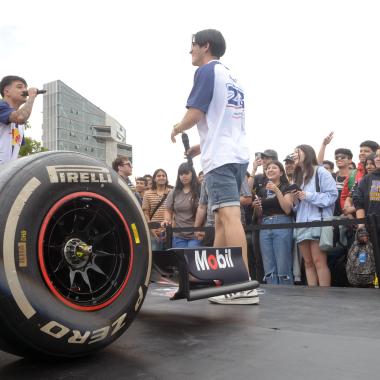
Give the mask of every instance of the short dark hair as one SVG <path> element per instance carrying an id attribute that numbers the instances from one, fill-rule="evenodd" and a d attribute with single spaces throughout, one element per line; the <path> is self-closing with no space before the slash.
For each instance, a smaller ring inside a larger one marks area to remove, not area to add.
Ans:
<path id="1" fill-rule="evenodd" d="M 335 155 L 340 154 L 345 155 L 350 159 L 354 158 L 353 157 L 352 151 L 349 149 L 343 148 L 339 148 L 335 150 Z"/>
<path id="2" fill-rule="evenodd" d="M 333 170 L 335 165 L 334 164 L 332 161 L 328 160 L 324 160 L 323 162 L 324 166 L 325 164 L 330 166 L 331 170 Z"/>
<path id="3" fill-rule="evenodd" d="M 138 181 L 143 181 L 145 184 L 146 187 L 148 183 L 147 178 L 143 177 L 139 177 L 135 179 L 136 183 Z"/>
<path id="4" fill-rule="evenodd" d="M 356 165 L 354 161 L 353 161 L 348 165 L 350 165 L 354 168 L 352 169 L 356 169 Z"/>
<path id="5" fill-rule="evenodd" d="M 124 161 L 126 161 L 130 162 L 130 160 L 128 156 L 118 156 L 112 163 L 112 167 L 114 171 L 118 172 L 118 167 L 124 163 Z"/>
<path id="6" fill-rule="evenodd" d="M 376 152 L 377 149 L 379 149 L 379 144 L 374 141 L 368 140 L 365 141 L 360 144 L 360 147 L 368 147 L 374 152 Z"/>
<path id="7" fill-rule="evenodd" d="M 27 86 L 27 82 L 22 77 L 16 76 L 7 76 L 3 77 L 0 83 L 0 93 L 3 98 L 4 96 L 4 88 L 10 85 L 14 82 L 17 81 L 21 81 L 26 86 Z"/>
<path id="8" fill-rule="evenodd" d="M 204 46 L 209 42 L 210 51 L 212 56 L 219 58 L 223 56 L 226 50 L 226 43 L 224 38 L 221 32 L 217 30 L 213 29 L 206 29 L 196 33 L 193 37 L 193 42 L 200 46 Z"/>

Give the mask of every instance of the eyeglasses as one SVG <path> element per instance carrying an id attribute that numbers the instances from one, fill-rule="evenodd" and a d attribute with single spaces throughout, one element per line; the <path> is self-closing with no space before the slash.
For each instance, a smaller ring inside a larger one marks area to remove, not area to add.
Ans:
<path id="1" fill-rule="evenodd" d="M 335 158 L 335 160 L 339 160 L 348 159 L 348 156 L 346 155 L 336 155 Z"/>
<path id="2" fill-rule="evenodd" d="M 127 166 L 125 165 L 132 167 L 132 164 L 129 162 L 125 162 L 127 163 L 124 163 L 120 166 Z"/>

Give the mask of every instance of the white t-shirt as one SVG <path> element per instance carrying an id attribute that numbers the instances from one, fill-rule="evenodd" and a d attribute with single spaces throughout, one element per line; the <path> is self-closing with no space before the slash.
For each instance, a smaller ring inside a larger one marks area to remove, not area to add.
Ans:
<path id="1" fill-rule="evenodd" d="M 0 101 L 0 165 L 7 162 L 18 158 L 19 151 L 23 141 L 24 133 L 24 125 L 20 125 L 13 123 L 9 123 L 9 117 L 12 112 L 15 111 L 9 104 L 4 101 Z"/>
<path id="2" fill-rule="evenodd" d="M 186 105 L 187 108 L 194 108 L 204 111 L 205 115 L 197 125 L 200 137 L 201 157 L 201 166 L 205 174 L 214 169 L 229 163 L 249 163 L 249 149 L 246 135 L 245 126 L 244 94 L 243 90 L 231 73 L 220 61 L 214 60 L 196 69 L 194 80 L 194 84 Z"/>

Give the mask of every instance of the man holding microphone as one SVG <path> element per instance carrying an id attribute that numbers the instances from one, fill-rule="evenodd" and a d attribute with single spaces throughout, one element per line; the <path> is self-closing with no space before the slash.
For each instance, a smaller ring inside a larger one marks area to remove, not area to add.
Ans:
<path id="1" fill-rule="evenodd" d="M 27 88 L 27 84 L 25 80 L 18 76 L 5 76 L 0 83 L 0 92 L 2 99 L 0 102 L 0 164 L 2 164 L 18 158 L 20 148 L 23 142 L 24 134 L 24 125 L 30 117 L 35 99 L 38 93 L 37 88 Z"/>
<path id="2" fill-rule="evenodd" d="M 214 247 L 232 246 L 242 247 L 242 255 L 248 271 L 247 245 L 245 233 L 241 222 L 240 199 L 240 189 L 245 176 L 249 160 L 249 152 L 245 129 L 244 93 L 234 75 L 219 60 L 225 53 L 226 45 L 223 35 L 215 29 L 206 29 L 193 35 L 191 50 L 192 64 L 199 67 L 195 74 L 193 87 L 186 104 L 187 110 L 181 122 L 175 125 L 171 134 L 171 139 L 174 143 L 177 135 L 197 125 L 200 137 L 200 145 L 190 148 L 187 154 L 193 156 L 200 153 L 202 169 L 205 174 L 205 180 L 211 208 L 215 215 L 215 234 Z M 222 304 L 259 304 L 259 299 L 256 289 L 210 298 L 210 302 Z"/>

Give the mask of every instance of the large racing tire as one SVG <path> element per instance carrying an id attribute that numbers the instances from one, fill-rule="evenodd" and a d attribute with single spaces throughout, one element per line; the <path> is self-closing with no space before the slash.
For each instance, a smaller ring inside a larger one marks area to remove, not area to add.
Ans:
<path id="1" fill-rule="evenodd" d="M 83 356 L 108 345 L 120 336 L 128 327 L 141 307 L 149 283 L 152 259 L 148 228 L 137 200 L 124 181 L 111 168 L 89 156 L 70 152 L 45 152 L 0 165 L 0 349 L 21 356 L 35 356 L 74 357 Z"/>

